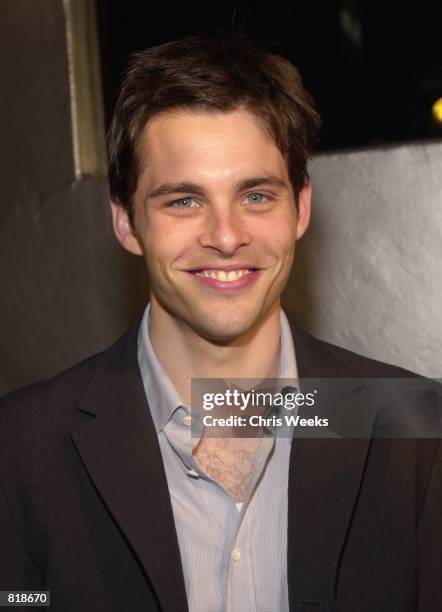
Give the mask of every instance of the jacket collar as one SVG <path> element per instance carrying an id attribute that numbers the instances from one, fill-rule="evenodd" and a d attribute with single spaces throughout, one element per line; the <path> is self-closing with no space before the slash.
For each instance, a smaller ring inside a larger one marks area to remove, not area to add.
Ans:
<path id="1" fill-rule="evenodd" d="M 188 608 L 178 543 L 166 478 L 157 437 L 147 404 L 137 361 L 137 336 L 139 320 L 124 337 L 97 358 L 98 363 L 89 385 L 78 406 L 79 410 L 91 415 L 91 419 L 77 428 L 73 433 L 73 440 L 88 472 L 104 502 L 123 532 L 145 571 L 157 596 L 161 609 L 173 612 L 187 612 Z"/>
<path id="2" fill-rule="evenodd" d="M 357 393 L 351 403 L 348 398 L 348 388 L 346 384 L 346 396 L 341 398 L 335 388 L 322 401 L 333 405 L 333 410 L 342 403 L 345 409 L 344 417 L 346 422 L 356 419 L 360 438 L 339 437 L 295 438 L 292 445 L 289 472 L 288 507 L 288 576 L 290 611 L 304 611 L 309 604 L 328 612 L 335 612 L 335 587 L 340 558 L 362 481 L 376 413 L 375 406 L 371 404 L 369 394 Z M 341 360 L 331 346 L 315 338 L 292 322 L 292 328 L 301 379 L 360 378 L 355 384 L 359 387 L 361 375 Z M 329 393 L 325 384 L 325 394 Z"/>

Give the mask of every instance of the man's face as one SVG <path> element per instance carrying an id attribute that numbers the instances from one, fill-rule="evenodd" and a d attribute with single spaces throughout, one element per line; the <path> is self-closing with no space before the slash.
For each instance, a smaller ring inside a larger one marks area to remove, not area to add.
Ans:
<path id="1" fill-rule="evenodd" d="M 280 295 L 287 281 L 294 257 L 295 242 L 305 231 L 309 221 L 310 189 L 307 185 L 300 193 L 297 212 L 285 158 L 254 115 L 244 110 L 213 114 L 185 111 L 168 112 L 157 116 L 148 123 L 142 136 L 141 169 L 137 189 L 134 195 L 135 218 L 133 231 L 123 207 L 113 204 L 114 228 L 118 238 L 125 248 L 134 253 L 144 254 L 151 280 L 152 312 L 170 317 L 188 330 L 212 341 L 225 342 L 241 337 L 260 323 L 271 308 L 279 305 Z"/>

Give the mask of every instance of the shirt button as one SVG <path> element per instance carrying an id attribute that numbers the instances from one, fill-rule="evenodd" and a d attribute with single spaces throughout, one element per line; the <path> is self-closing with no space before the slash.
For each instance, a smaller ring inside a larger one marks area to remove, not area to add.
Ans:
<path id="1" fill-rule="evenodd" d="M 192 422 L 192 418 L 191 415 L 185 415 L 182 420 L 183 424 L 187 426 L 191 426 Z"/>
<path id="2" fill-rule="evenodd" d="M 237 548 L 233 549 L 232 553 L 232 557 L 233 561 L 237 562 L 240 560 L 241 554 L 241 550 L 238 546 Z"/>
<path id="3" fill-rule="evenodd" d="M 188 475 L 195 478 L 199 478 L 199 474 L 193 469 L 189 469 L 187 472 Z"/>

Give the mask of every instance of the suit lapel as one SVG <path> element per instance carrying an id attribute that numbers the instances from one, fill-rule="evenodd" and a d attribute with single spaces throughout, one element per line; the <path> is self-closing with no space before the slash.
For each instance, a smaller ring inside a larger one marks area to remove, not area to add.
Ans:
<path id="1" fill-rule="evenodd" d="M 357 498 L 366 460 L 375 413 L 369 403 L 364 414 L 366 436 L 357 439 L 341 438 L 295 438 L 292 445 L 289 474 L 288 503 L 288 576 L 290 611 L 300 611 L 319 603 L 321 610 L 332 612 L 335 608 L 334 599 L 335 585 L 340 556 Z M 293 332 L 300 378 L 349 378 L 353 373 L 333 355 L 326 345 L 293 326 Z"/>
<path id="2" fill-rule="evenodd" d="M 72 437 L 85 466 L 99 493 L 129 542 L 147 574 L 163 610 L 178 612 L 187 612 L 188 609 L 178 543 L 165 473 L 157 437 L 147 404 L 139 370 L 136 351 L 138 324 L 116 344 L 105 353 L 79 406 L 80 410 L 89 414 L 90 420 L 78 427 Z"/>

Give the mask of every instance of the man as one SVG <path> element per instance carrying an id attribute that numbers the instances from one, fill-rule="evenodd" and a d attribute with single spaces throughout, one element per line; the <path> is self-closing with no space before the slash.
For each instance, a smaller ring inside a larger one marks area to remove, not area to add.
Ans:
<path id="1" fill-rule="evenodd" d="M 300 439 L 272 435 L 261 438 L 215 438 L 200 428 L 192 438 L 191 379 L 403 378 L 407 373 L 316 340 L 287 319 L 280 306 L 280 295 L 288 280 L 297 240 L 307 231 L 310 215 L 311 187 L 305 167 L 320 120 L 294 66 L 235 35 L 222 38 L 193 38 L 143 51 L 134 57 L 121 91 L 109 137 L 109 182 L 115 235 L 126 250 L 145 258 L 151 282 L 151 300 L 141 320 L 115 345 L 52 380 L 11 395 L 2 405 L 0 587 L 4 590 L 50 590 L 54 610 L 275 611 L 318 609 L 331 612 L 428 611 L 441 610 L 442 542 L 441 456 L 437 439 L 416 440 L 371 439 L 370 434 L 376 414 L 367 417 L 365 437 Z"/>

